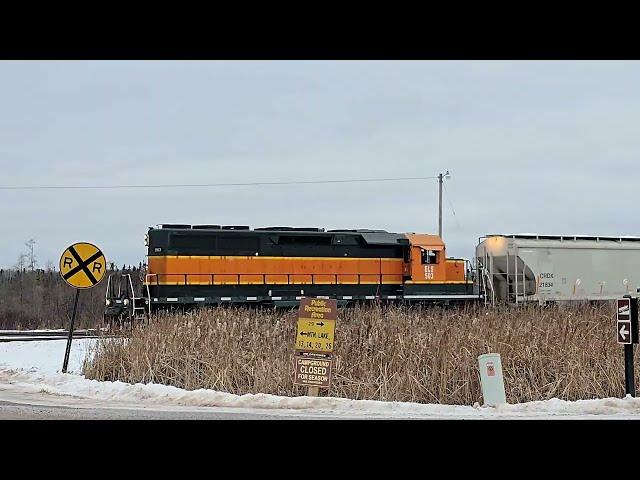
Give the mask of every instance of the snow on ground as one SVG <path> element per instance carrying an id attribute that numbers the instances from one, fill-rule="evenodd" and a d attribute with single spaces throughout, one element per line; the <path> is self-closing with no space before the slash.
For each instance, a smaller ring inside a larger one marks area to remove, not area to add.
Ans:
<path id="1" fill-rule="evenodd" d="M 369 418 L 609 418 L 640 418 L 640 398 L 612 398 L 571 402 L 557 399 L 494 407 L 465 406 L 354 400 L 331 397 L 287 397 L 265 394 L 236 395 L 204 389 L 189 391 L 170 386 L 154 384 L 128 384 L 120 382 L 102 382 L 85 379 L 80 373 L 82 361 L 93 339 L 78 339 L 73 342 L 69 368 L 71 374 L 60 374 L 66 340 L 49 341 L 13 342 L 0 344 L 0 400 L 4 391 L 14 396 L 17 391 L 26 395 L 42 394 L 60 399 L 71 405 L 83 399 L 89 399 L 99 406 L 127 405 L 142 408 L 195 408 L 210 407 L 272 411 L 293 412 L 293 415 L 311 413 L 334 417 Z"/>
<path id="2" fill-rule="evenodd" d="M 66 338 L 53 340 L 39 341 L 17 341 L 0 343 L 0 369 L 7 367 L 21 369 L 34 372 L 49 373 L 61 372 L 63 363 L 66 344 Z M 81 373 L 82 363 L 89 348 L 95 340 L 91 339 L 73 339 L 69 358 L 68 373 Z"/>

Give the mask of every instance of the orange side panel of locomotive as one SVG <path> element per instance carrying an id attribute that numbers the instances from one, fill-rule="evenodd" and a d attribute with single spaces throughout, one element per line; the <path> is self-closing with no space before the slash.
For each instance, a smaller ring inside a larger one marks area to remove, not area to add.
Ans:
<path id="1" fill-rule="evenodd" d="M 446 280 L 449 282 L 465 282 L 465 261 L 461 259 L 447 259 L 446 264 Z"/>
<path id="2" fill-rule="evenodd" d="M 402 283 L 403 259 L 320 257 L 270 257 L 248 256 L 150 256 L 148 260 L 149 266 L 148 282 L 163 284 L 282 284 L 326 284 L 389 283 Z"/>

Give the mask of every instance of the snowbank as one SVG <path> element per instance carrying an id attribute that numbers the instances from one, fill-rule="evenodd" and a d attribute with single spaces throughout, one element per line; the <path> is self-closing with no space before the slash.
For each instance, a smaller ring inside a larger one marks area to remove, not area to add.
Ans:
<path id="1" fill-rule="evenodd" d="M 443 405 L 344 399 L 332 397 L 287 397 L 265 394 L 238 395 L 203 389 L 189 391 L 170 386 L 154 384 L 128 384 L 121 382 L 104 382 L 89 380 L 78 374 L 61 374 L 60 370 L 66 341 L 48 341 L 44 342 L 13 342 L 0 345 L 0 391 L 17 391 L 34 394 L 41 393 L 72 398 L 91 399 L 107 405 L 125 404 L 149 407 L 216 407 L 270 410 L 278 409 L 373 418 L 377 416 L 387 418 L 532 418 L 600 417 L 604 415 L 618 417 L 640 416 L 640 398 L 611 398 L 570 402 L 557 399 L 493 407 Z M 79 372 L 82 360 L 92 339 L 74 340 L 70 366 L 74 372 Z"/>
<path id="2" fill-rule="evenodd" d="M 630 397 L 622 399 L 612 398 L 571 402 L 556 399 L 512 405 L 504 405 L 496 408 L 358 400 L 353 400 L 331 397 L 284 397 L 266 394 L 254 394 L 238 395 L 202 389 L 189 391 L 170 386 L 154 384 L 128 384 L 121 382 L 103 382 L 87 379 L 78 375 L 0 368 L 0 385 L 9 384 L 15 389 L 26 392 L 94 399 L 107 403 L 120 403 L 159 406 L 218 407 L 256 409 L 312 410 L 320 413 L 353 414 L 364 414 L 368 416 L 461 418 L 502 417 L 532 417 L 600 415 L 640 415 L 640 399 Z"/>

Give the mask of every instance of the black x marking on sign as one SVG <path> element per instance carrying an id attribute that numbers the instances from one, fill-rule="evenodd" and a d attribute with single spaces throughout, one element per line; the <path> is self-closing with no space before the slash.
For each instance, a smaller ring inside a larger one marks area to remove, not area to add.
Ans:
<path id="1" fill-rule="evenodd" d="M 63 276 L 66 281 L 77 273 L 82 270 L 87 276 L 94 286 L 98 281 L 92 273 L 87 267 L 90 263 L 102 256 L 102 252 L 98 251 L 90 257 L 83 261 L 79 255 L 76 251 L 72 245 L 68 249 L 74 258 L 78 263 L 78 265 Z"/>

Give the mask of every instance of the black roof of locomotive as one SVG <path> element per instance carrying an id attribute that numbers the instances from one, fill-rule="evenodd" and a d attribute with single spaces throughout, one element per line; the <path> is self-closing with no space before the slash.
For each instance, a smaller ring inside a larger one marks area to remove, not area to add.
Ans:
<path id="1" fill-rule="evenodd" d="M 368 244 L 387 245 L 409 244 L 407 237 L 403 234 L 390 232 L 383 230 L 361 229 L 339 229 L 325 230 L 324 228 L 310 227 L 286 227 L 282 226 L 272 227 L 261 227 L 252 229 L 248 226 L 240 225 L 198 225 L 176 224 L 159 224 L 157 230 L 177 230 L 182 231 L 186 230 L 209 231 L 221 232 L 226 231 L 237 231 L 263 233 L 282 233 L 286 234 L 299 233 L 304 233 L 312 235 L 317 234 L 350 234 L 360 236 Z M 150 231 L 155 228 L 149 227 Z"/>

